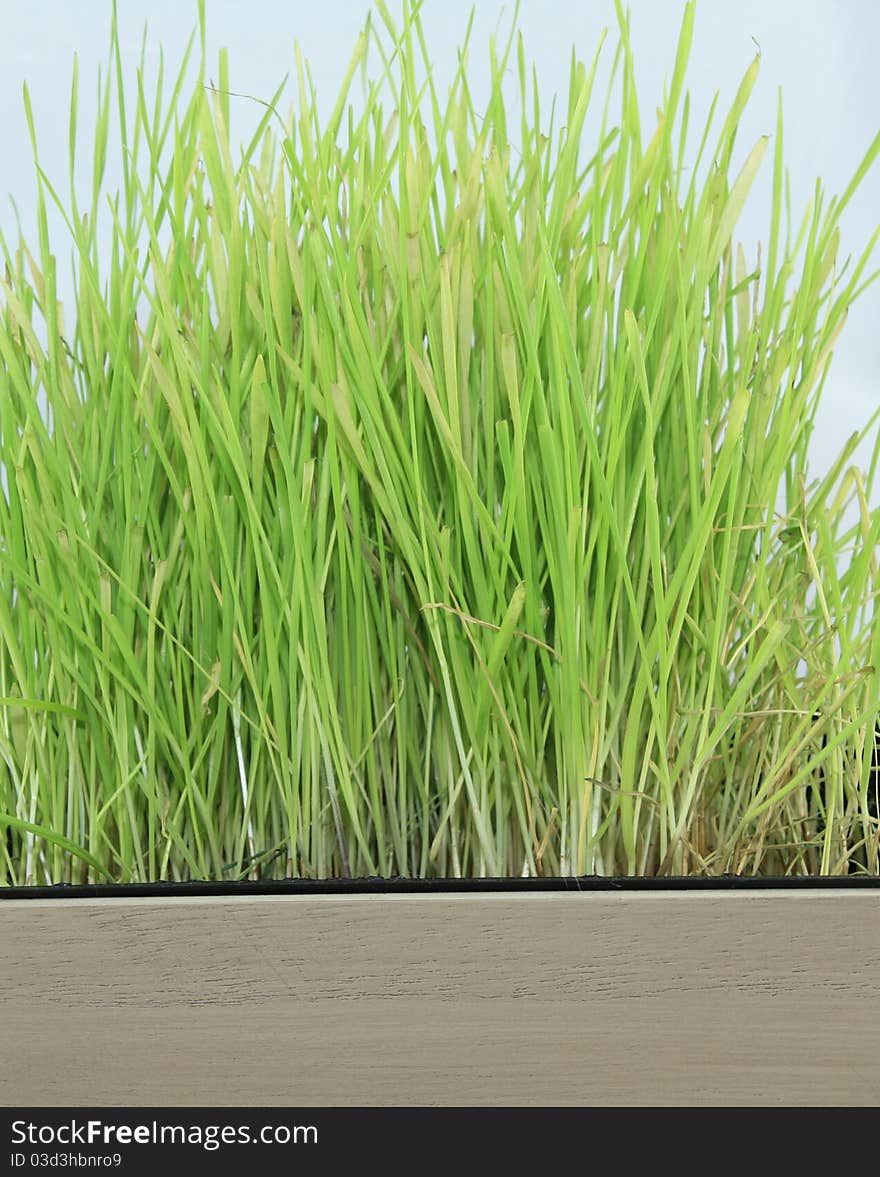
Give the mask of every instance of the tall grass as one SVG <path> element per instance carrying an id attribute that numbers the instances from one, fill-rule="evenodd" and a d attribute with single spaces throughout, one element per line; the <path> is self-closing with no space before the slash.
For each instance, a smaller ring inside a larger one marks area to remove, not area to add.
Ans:
<path id="1" fill-rule="evenodd" d="M 774 135 L 740 148 L 736 130 L 759 70 L 753 61 L 725 118 L 706 117 L 695 156 L 687 150 L 693 113 L 684 84 L 695 10 L 688 2 L 662 111 L 643 131 L 624 11 L 608 91 L 594 93 L 598 62 L 572 59 L 567 92 L 549 120 L 518 37 L 492 48 L 489 103 L 475 110 L 464 56 L 448 94 L 435 83 L 417 4 L 407 2 L 397 23 L 381 1 L 359 41 L 334 112 L 322 125 L 307 67 L 297 58 L 295 114 L 283 122 L 276 93 L 250 105 L 256 126 L 244 150 L 231 141 L 228 60 L 209 84 L 201 12 L 199 77 L 187 92 L 187 60 L 165 94 L 125 77 L 115 23 L 93 145 L 93 191 L 86 207 L 77 201 L 77 73 L 71 90 L 69 195 L 41 168 L 28 93 L 24 103 L 37 164 L 38 240 L 6 245 L 0 334 L 0 876 L 6 883 L 286 876 L 878 872 L 877 783 L 873 760 L 880 688 L 877 548 L 880 511 L 869 508 L 880 447 L 875 418 L 851 440 L 826 478 L 811 481 L 806 457 L 814 413 L 848 306 L 868 282 L 872 240 L 855 261 L 839 258 L 839 217 L 880 151 L 878 135 L 842 196 L 828 200 L 819 187 L 799 220 L 786 198 L 781 107 Z M 768 237 L 761 257 L 747 260 L 733 235 L 760 166 L 774 171 Z M 74 306 L 58 305 L 58 259 L 73 247 Z M 121 146 L 122 187 L 111 193 L 103 176 L 110 142 Z M 51 207 L 63 213 L 69 240 L 49 241 Z M 868 472 L 849 463 L 858 441 L 874 444 Z M 585 150 L 584 120 L 601 109 L 599 141 Z M 369 85 L 355 113 L 347 90 L 363 72 Z M 519 79 L 519 104 L 502 93 L 509 72 Z M 109 218 L 109 252 L 99 247 L 100 217 Z"/>

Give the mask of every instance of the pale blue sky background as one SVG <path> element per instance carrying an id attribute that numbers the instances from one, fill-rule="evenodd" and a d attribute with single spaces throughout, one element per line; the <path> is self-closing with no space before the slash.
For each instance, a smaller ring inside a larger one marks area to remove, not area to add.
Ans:
<path id="1" fill-rule="evenodd" d="M 689 78 L 694 122 L 704 114 L 716 88 L 728 103 L 759 42 L 762 53 L 762 71 L 741 133 L 740 148 L 743 154 L 760 134 L 774 131 L 777 85 L 783 88 L 794 209 L 804 208 L 819 174 L 830 192 L 841 192 L 880 125 L 880 81 L 875 50 L 880 41 L 880 11 L 874 0 L 706 0 L 699 4 Z M 111 0 L 0 0 L 0 104 L 3 148 L 0 152 L 0 228 L 10 242 L 15 240 L 15 222 L 7 196 L 13 193 L 29 238 L 34 224 L 34 181 L 20 93 L 25 79 L 31 89 L 43 165 L 64 185 L 67 172 L 67 110 L 73 53 L 79 56 L 82 129 L 87 136 L 99 64 L 106 60 Z M 310 63 L 323 105 L 331 106 L 356 37 L 370 7 L 367 0 L 206 0 L 210 61 L 222 44 L 230 47 L 232 88 L 268 97 L 293 64 L 293 42 L 297 39 Z M 825 469 L 847 436 L 880 405 L 880 280 L 853 309 L 838 347 L 814 439 L 815 473 Z M 583 58 L 591 58 L 603 26 L 610 29 L 605 61 L 610 62 L 615 23 L 613 0 L 522 0 L 519 21 L 528 55 L 534 59 L 547 105 L 555 89 L 564 90 L 572 44 Z M 162 43 L 168 69 L 176 65 L 197 19 L 196 0 L 118 0 L 123 49 L 133 78 L 145 21 L 149 25 L 147 59 L 154 66 Z M 683 0 L 631 0 L 633 39 L 646 126 L 671 69 Z M 470 0 L 426 0 L 424 14 L 436 71 L 441 79 L 450 76 L 471 7 Z M 857 252 L 880 221 L 880 170 L 877 166 L 843 222 L 843 252 Z M 512 4 L 480 0 L 470 58 L 471 85 L 478 96 L 487 76 L 485 46 L 492 31 L 512 14 Z M 744 216 L 741 236 L 750 252 L 768 230 L 770 155 Z M 242 136 L 260 115 L 253 104 L 238 103 Z M 400 0 L 388 0 L 393 12 Z"/>

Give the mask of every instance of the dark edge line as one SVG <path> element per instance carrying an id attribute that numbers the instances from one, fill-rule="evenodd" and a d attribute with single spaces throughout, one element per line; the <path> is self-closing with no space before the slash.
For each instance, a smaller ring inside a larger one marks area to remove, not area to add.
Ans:
<path id="1" fill-rule="evenodd" d="M 767 877 L 722 875 L 713 877 L 584 877 L 456 879 L 451 878 L 421 879 L 372 877 L 357 879 L 294 879 L 267 881 L 214 882 L 210 881 L 109 884 L 0 887 L 0 900 L 15 900 L 116 898 L 245 897 L 281 895 L 303 896 L 380 894 L 435 895 L 467 893 L 618 892 L 793 890 L 880 890 L 880 876 L 812 877 Z"/>

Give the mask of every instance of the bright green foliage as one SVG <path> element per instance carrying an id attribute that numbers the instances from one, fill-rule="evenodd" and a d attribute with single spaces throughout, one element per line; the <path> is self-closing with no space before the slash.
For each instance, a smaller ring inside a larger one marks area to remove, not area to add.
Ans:
<path id="1" fill-rule="evenodd" d="M 868 508 L 880 446 L 872 421 L 821 483 L 808 481 L 807 440 L 834 343 L 867 273 L 869 250 L 845 266 L 838 257 L 840 213 L 880 150 L 879 135 L 842 199 L 816 194 L 799 225 L 788 216 L 780 118 L 773 139 L 735 150 L 736 127 L 758 72 L 754 61 L 720 130 L 709 120 L 696 159 L 686 155 L 689 103 L 684 86 L 694 10 L 688 3 L 664 109 L 643 135 L 623 10 L 613 86 L 594 94 L 595 65 L 572 60 L 568 90 L 549 125 L 517 38 L 492 51 L 492 92 L 484 112 L 472 105 L 464 60 L 447 96 L 434 83 L 416 4 L 407 3 L 399 25 L 383 7 L 362 36 L 333 116 L 321 126 L 307 68 L 297 61 L 296 115 L 284 125 L 268 95 L 244 152 L 230 142 L 227 59 L 211 87 L 204 59 L 188 99 L 182 69 L 167 98 L 124 83 L 116 32 L 98 117 L 91 205 L 83 209 L 38 167 L 40 240 L 6 246 L 0 330 L 0 878 L 8 883 L 284 876 L 878 872 L 877 784 L 871 768 L 880 693 L 880 624 L 874 619 L 880 511 Z M 748 263 L 732 234 L 760 166 L 773 168 L 773 205 L 764 257 Z M 63 314 L 57 300 L 57 265 L 73 246 L 76 295 Z M 109 195 L 102 175 L 111 138 L 123 146 L 123 190 Z M 63 209 L 71 241 L 49 242 L 47 207 Z M 848 464 L 857 441 L 875 438 L 869 475 Z M 583 126 L 591 109 L 604 110 L 598 145 L 585 152 Z M 355 114 L 346 93 L 361 72 L 375 79 Z M 100 264 L 98 219 L 112 210 L 109 264 Z M 521 105 L 502 95 L 504 76 L 520 77 Z M 70 115 L 71 172 L 77 148 L 75 78 Z"/>

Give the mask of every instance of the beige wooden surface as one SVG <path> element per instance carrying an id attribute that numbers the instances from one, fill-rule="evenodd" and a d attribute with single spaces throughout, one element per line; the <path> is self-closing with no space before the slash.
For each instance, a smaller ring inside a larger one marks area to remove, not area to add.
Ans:
<path id="1" fill-rule="evenodd" d="M 880 892 L 772 892 L 535 894 L 0 901 L 0 1105 L 313 1105 L 880 1104 Z"/>

